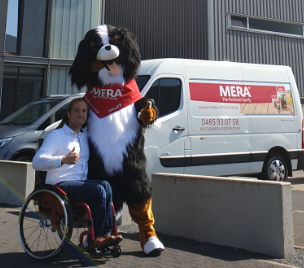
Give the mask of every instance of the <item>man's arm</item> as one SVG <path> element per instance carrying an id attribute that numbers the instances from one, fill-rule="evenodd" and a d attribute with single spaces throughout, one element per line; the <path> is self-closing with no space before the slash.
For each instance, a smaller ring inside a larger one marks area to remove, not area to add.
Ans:
<path id="1" fill-rule="evenodd" d="M 48 135 L 44 141 L 42 145 L 34 157 L 32 161 L 32 165 L 34 169 L 38 170 L 45 171 L 51 170 L 59 167 L 62 166 L 61 162 L 63 156 L 57 155 L 56 154 L 58 150 L 60 137 L 59 136 L 55 131 L 51 131 Z"/>

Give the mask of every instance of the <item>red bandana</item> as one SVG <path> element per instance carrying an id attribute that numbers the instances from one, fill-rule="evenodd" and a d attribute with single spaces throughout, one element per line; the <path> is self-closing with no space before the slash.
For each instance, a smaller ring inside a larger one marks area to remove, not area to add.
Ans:
<path id="1" fill-rule="evenodd" d="M 92 111 L 100 118 L 102 118 L 127 106 L 137 101 L 142 98 L 141 94 L 136 83 L 134 79 L 133 79 L 123 86 L 119 84 L 117 84 L 102 86 L 96 85 L 98 86 L 90 87 L 88 88 L 84 99 L 88 104 Z"/>

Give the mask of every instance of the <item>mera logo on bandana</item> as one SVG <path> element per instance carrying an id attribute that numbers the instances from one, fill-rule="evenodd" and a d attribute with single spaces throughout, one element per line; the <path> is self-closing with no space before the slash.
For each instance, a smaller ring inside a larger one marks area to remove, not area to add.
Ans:
<path id="1" fill-rule="evenodd" d="M 135 80 L 133 79 L 127 83 L 123 85 L 122 84 L 100 85 L 95 85 L 88 88 L 84 99 L 88 104 L 91 110 L 100 118 L 102 118 L 123 108 L 137 101 L 142 98 L 142 97 Z"/>
<path id="2" fill-rule="evenodd" d="M 90 94 L 92 94 L 97 97 L 112 98 L 116 98 L 118 96 L 122 96 L 122 91 L 121 89 L 117 89 L 115 90 L 111 89 L 97 88 L 93 87 L 93 88 L 90 92 Z"/>

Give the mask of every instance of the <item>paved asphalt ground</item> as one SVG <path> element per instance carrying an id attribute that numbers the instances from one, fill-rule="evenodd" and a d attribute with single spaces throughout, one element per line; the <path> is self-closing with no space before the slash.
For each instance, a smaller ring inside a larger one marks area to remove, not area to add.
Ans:
<path id="1" fill-rule="evenodd" d="M 108 253 L 104 254 L 101 259 L 93 261 L 89 267 L 172 267 L 176 268 L 181 267 L 230 267 L 228 268 L 249 267 L 260 268 L 294 267 L 292 263 L 298 267 L 304 267 L 304 225 L 302 224 L 304 221 L 304 173 L 297 171 L 294 178 L 289 178 L 292 185 L 295 245 L 297 246 L 296 255 L 293 259 L 281 260 L 273 260 L 269 257 L 261 256 L 253 253 L 240 251 L 230 248 L 207 245 L 184 239 L 167 236 L 160 234 L 161 239 L 166 248 L 160 257 L 148 257 L 140 250 L 138 233 L 134 233 L 134 225 L 129 228 L 121 228 L 120 231 L 127 231 L 127 233 L 121 232 L 124 238 L 121 244 L 122 250 L 122 255 L 118 258 L 114 258 Z M 17 225 L 19 210 L 3 205 L 0 208 L 0 268 L 42 268 L 59 267 L 63 268 L 70 267 L 83 267 L 78 260 L 81 255 L 79 252 L 71 247 L 63 250 L 60 256 L 46 262 L 39 262 L 27 256 L 20 244 L 17 231 Z"/>

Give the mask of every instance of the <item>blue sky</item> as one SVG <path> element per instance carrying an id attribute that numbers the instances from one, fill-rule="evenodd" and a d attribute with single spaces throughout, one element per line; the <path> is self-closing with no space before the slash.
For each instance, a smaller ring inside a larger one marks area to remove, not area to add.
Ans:
<path id="1" fill-rule="evenodd" d="M 18 14 L 18 1 L 20 0 L 9 0 L 8 7 L 7 25 L 6 34 L 8 34 L 17 37 L 17 32 Z"/>

